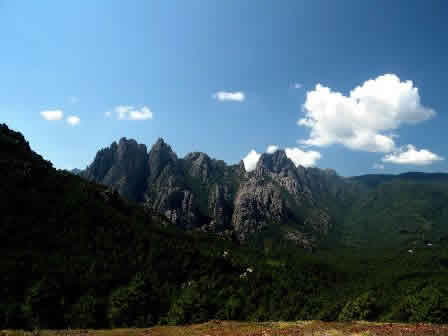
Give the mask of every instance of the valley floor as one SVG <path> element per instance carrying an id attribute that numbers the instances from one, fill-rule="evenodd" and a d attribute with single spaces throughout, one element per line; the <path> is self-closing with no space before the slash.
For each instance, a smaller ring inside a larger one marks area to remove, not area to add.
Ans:
<path id="1" fill-rule="evenodd" d="M 220 321 L 211 321 L 206 323 L 187 326 L 160 326 L 144 329 L 121 329 L 99 330 L 60 330 L 27 332 L 6 330 L 0 331 L 0 336 L 122 336 L 417 336 L 444 335 L 448 336 L 448 325 L 418 324 L 386 323 L 356 322 L 341 323 L 341 322 L 302 321 L 294 322 L 268 322 L 264 323 L 242 322 Z"/>

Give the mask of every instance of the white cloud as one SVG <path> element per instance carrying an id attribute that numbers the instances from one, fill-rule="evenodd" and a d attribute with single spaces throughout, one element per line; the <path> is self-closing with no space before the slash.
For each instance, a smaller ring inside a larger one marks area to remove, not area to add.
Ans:
<path id="1" fill-rule="evenodd" d="M 106 111 L 108 112 L 105 112 L 105 116 L 108 118 L 111 117 L 112 113 L 110 111 Z"/>
<path id="2" fill-rule="evenodd" d="M 69 96 L 70 102 L 70 103 L 75 104 L 79 102 L 79 98 L 75 96 L 71 96 L 70 98 Z"/>
<path id="3" fill-rule="evenodd" d="M 295 83 L 291 86 L 295 89 L 300 89 L 304 86 L 300 83 L 296 83 L 298 82 Z"/>
<path id="4" fill-rule="evenodd" d="M 266 150 L 266 153 L 271 154 L 275 153 L 279 148 L 277 147 L 279 146 L 273 145 L 269 145 Z"/>
<path id="5" fill-rule="evenodd" d="M 237 92 L 233 92 L 219 91 L 212 95 L 212 98 L 216 99 L 220 101 L 234 101 L 241 102 L 245 100 L 245 96 L 244 92 L 239 91 Z"/>
<path id="6" fill-rule="evenodd" d="M 418 150 L 412 145 L 408 145 L 404 148 L 402 148 L 392 153 L 388 154 L 382 158 L 382 161 L 397 164 L 401 164 L 424 165 L 428 165 L 438 161 L 444 160 L 444 158 L 440 156 L 425 149 Z"/>
<path id="7" fill-rule="evenodd" d="M 144 120 L 151 119 L 153 118 L 153 114 L 151 110 L 146 106 L 141 107 L 140 109 L 134 108 L 134 106 L 124 105 L 118 105 L 120 106 L 116 106 L 114 110 L 120 120 Z M 106 116 L 109 116 L 108 115 L 106 111 Z"/>
<path id="8" fill-rule="evenodd" d="M 49 121 L 53 121 L 62 120 L 63 118 L 63 111 L 59 109 L 55 109 L 57 110 L 44 110 L 40 112 L 41 116 L 45 119 Z"/>
<path id="9" fill-rule="evenodd" d="M 383 164 L 375 163 L 374 162 L 373 169 L 383 170 L 384 169 L 384 165 Z"/>
<path id="10" fill-rule="evenodd" d="M 314 90 L 308 92 L 303 109 L 305 113 L 305 117 L 298 120 L 297 124 L 311 128 L 310 138 L 299 142 L 307 145 L 324 146 L 335 144 L 341 144 L 351 149 L 375 152 L 391 152 L 396 148 L 392 131 L 404 124 L 414 124 L 429 119 L 435 115 L 435 111 L 421 105 L 418 89 L 414 86 L 412 81 L 401 81 L 395 74 L 385 74 L 374 79 L 370 79 L 354 89 L 346 96 L 327 87 L 317 84 Z"/>
<path id="11" fill-rule="evenodd" d="M 256 166 L 258 161 L 261 156 L 262 155 L 258 153 L 254 150 L 251 150 L 243 159 L 245 170 L 248 172 L 255 170 Z"/>
<path id="12" fill-rule="evenodd" d="M 73 126 L 74 126 L 78 125 L 80 122 L 80 118 L 77 116 L 72 115 L 72 116 L 67 117 L 66 122 Z"/>
<path id="13" fill-rule="evenodd" d="M 307 167 L 314 166 L 317 160 L 318 160 L 322 157 L 320 153 L 316 151 L 305 151 L 299 148 L 295 147 L 293 148 L 285 148 L 285 151 L 286 155 L 295 165 L 297 167 L 300 165 L 304 167 Z"/>
<path id="14" fill-rule="evenodd" d="M 322 157 L 320 153 L 316 151 L 306 151 L 296 147 L 292 148 L 285 148 L 285 154 L 294 164 L 297 168 L 300 165 L 304 167 L 308 167 L 315 166 L 316 162 Z M 261 154 L 252 149 L 243 159 L 246 171 L 250 172 L 251 171 L 255 170 L 257 164 L 261 156 Z M 279 150 L 278 146 L 273 145 L 269 145 L 265 152 L 271 154 L 278 150 Z"/>

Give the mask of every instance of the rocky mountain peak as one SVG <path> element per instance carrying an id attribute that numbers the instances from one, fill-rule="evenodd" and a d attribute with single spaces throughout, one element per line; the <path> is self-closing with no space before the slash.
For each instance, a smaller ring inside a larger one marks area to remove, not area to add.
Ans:
<path id="1" fill-rule="evenodd" d="M 136 140 L 123 137 L 124 138 L 121 138 L 116 149 L 117 155 L 118 160 L 122 160 L 132 158 L 137 155 L 137 156 L 141 156 L 146 155 L 147 151 L 147 149 L 146 145 L 142 144 L 138 144 Z"/>
<path id="2" fill-rule="evenodd" d="M 193 161 L 200 163 L 210 161 L 210 157 L 206 154 L 202 152 L 191 152 L 193 153 L 188 153 L 184 158 L 184 160 Z"/>
<path id="3" fill-rule="evenodd" d="M 211 160 L 207 154 L 200 152 L 194 152 L 186 155 L 184 159 L 188 167 L 188 171 L 191 176 L 199 177 L 202 182 L 207 182 L 206 181 L 210 175 L 213 168 L 212 165 Z"/>
<path id="4" fill-rule="evenodd" d="M 150 175 L 149 173 L 150 182 L 159 176 L 166 166 L 169 166 L 171 170 L 177 165 L 178 161 L 177 155 L 173 151 L 170 145 L 167 144 L 163 139 L 164 138 L 159 138 L 156 142 L 152 147 L 148 155 L 148 163 Z"/>
<path id="5" fill-rule="evenodd" d="M 141 199 L 141 186 L 144 181 L 147 168 L 146 164 L 148 155 L 146 146 L 142 144 L 138 144 L 134 139 L 121 138 L 118 143 L 114 142 L 108 147 L 101 150 L 97 153 L 93 162 L 81 175 L 91 180 L 108 185 L 119 191 L 125 197 L 131 200 L 137 201 Z"/>
<path id="6" fill-rule="evenodd" d="M 159 137 L 152 147 L 152 149 L 159 149 L 169 147 L 171 150 L 171 148 L 165 141 L 162 137 Z"/>
<path id="7" fill-rule="evenodd" d="M 257 175 L 263 175 L 266 171 L 278 174 L 279 173 L 289 170 L 295 170 L 295 166 L 293 162 L 287 157 L 284 150 L 278 150 L 271 154 L 267 153 L 263 153 L 258 161 L 256 169 Z"/>
<path id="8" fill-rule="evenodd" d="M 138 145 L 136 141 L 137 140 L 131 139 L 127 139 L 126 137 L 122 137 L 119 141 L 119 146 L 136 146 Z"/>
<path id="9" fill-rule="evenodd" d="M 163 138 L 159 138 L 156 142 L 151 148 L 150 153 L 149 151 L 150 159 L 150 161 L 153 157 L 154 159 L 158 157 L 162 159 L 177 160 L 177 156 L 173 151 L 170 145 L 165 142 Z"/>

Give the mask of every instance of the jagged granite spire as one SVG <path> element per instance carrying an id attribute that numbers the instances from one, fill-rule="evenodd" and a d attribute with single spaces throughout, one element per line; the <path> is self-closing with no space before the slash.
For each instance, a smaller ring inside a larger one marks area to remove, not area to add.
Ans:
<path id="1" fill-rule="evenodd" d="M 150 182 L 155 180 L 162 172 L 164 168 L 168 165 L 172 167 L 176 166 L 178 158 L 176 154 L 172 150 L 171 146 L 166 143 L 163 138 L 158 138 L 157 142 L 152 146 L 148 155 L 148 159 L 149 177 Z"/>
<path id="2" fill-rule="evenodd" d="M 277 173 L 283 172 L 289 170 L 295 170 L 295 166 L 293 162 L 287 157 L 284 150 L 278 150 L 271 154 L 267 153 L 263 153 L 257 163 L 256 170 L 256 175 L 263 175 L 266 171 L 279 174 Z"/>
<path id="3" fill-rule="evenodd" d="M 110 147 L 101 150 L 97 153 L 93 163 L 81 174 L 88 179 L 110 186 L 119 191 L 121 195 L 130 200 L 135 201 L 141 201 L 143 196 L 144 187 L 148 169 L 147 164 L 148 155 L 146 145 L 138 144 L 134 139 L 121 138 L 118 143 L 113 142 Z"/>

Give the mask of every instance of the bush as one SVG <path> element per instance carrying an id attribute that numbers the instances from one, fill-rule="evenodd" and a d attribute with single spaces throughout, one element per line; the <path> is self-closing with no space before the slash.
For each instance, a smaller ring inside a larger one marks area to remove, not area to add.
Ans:
<path id="1" fill-rule="evenodd" d="M 338 317 L 339 320 L 347 321 L 348 320 L 368 320 L 373 318 L 376 314 L 377 307 L 376 304 L 376 300 L 373 292 L 369 291 L 369 292 L 364 293 L 353 300 L 348 302 L 344 307 Z"/>
<path id="2" fill-rule="evenodd" d="M 184 284 L 178 299 L 174 301 L 168 313 L 168 324 L 175 324 L 197 323 L 207 320 L 208 316 L 204 302 L 201 302 L 201 292 L 198 283 L 195 281 L 191 281 L 185 284 Z"/>
<path id="3" fill-rule="evenodd" d="M 423 290 L 413 295 L 408 295 L 405 300 L 404 304 L 402 306 L 402 310 L 410 322 L 421 322 L 444 323 L 448 322 L 448 296 L 446 291 L 432 286 L 426 286 Z"/>
<path id="4" fill-rule="evenodd" d="M 118 288 L 112 292 L 109 299 L 108 319 L 111 327 L 146 327 L 154 324 L 153 317 L 150 311 L 149 291 L 145 283 L 142 273 L 138 273 L 129 284 L 128 286 Z"/>

